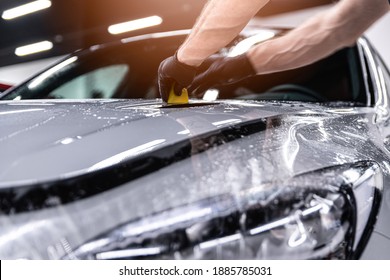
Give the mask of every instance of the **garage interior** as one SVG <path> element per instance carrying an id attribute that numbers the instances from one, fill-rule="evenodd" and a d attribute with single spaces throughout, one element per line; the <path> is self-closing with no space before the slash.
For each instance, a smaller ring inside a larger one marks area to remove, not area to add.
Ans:
<path id="1" fill-rule="evenodd" d="M 0 43 L 0 82 L 13 85 L 18 83 L 73 51 L 98 44 L 147 33 L 191 28 L 206 1 L 207 0 L 169 0 L 165 1 L 157 0 L 130 1 L 126 0 L 58 0 L 54 1 L 44 0 L 33 1 L 29 0 L 5 0 L 0 2 L 0 10 L 2 14 L 0 21 L 0 32 L 2 36 Z M 297 5 L 297 0 L 280 0 L 269 3 L 258 15 L 259 19 L 266 25 L 274 25 L 286 27 L 291 27 L 302 21 L 318 10 L 324 9 L 321 5 L 326 5 L 333 1 L 325 0 L 308 1 L 303 5 Z M 368 31 L 368 35 L 383 56 L 386 62 L 390 62 L 390 54 L 384 51 L 390 49 L 390 41 L 383 34 L 390 23 L 390 16 L 386 16 Z M 111 34 L 108 29 L 110 25 L 150 17 L 157 16 L 162 20 L 158 24 L 145 28 L 117 34 Z M 16 54 L 17 48 L 40 42 L 50 42 L 47 50 L 27 55 L 20 56 Z M 35 8 L 27 6 L 30 13 L 7 20 L 7 12 L 19 7 L 33 4 L 38 4 L 37 12 L 30 12 Z"/>

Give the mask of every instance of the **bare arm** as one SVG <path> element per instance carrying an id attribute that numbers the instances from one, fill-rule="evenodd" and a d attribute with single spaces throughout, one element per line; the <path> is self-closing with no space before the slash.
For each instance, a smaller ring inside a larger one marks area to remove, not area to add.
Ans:
<path id="1" fill-rule="evenodd" d="M 269 0 L 209 0 L 193 28 L 190 35 L 179 49 L 177 57 L 180 62 L 193 66 L 197 66 L 201 64 L 203 60 L 223 47 L 233 40 L 242 29 L 246 26 L 249 21 Z"/>
<path id="2" fill-rule="evenodd" d="M 323 58 L 341 48 L 350 45 L 355 42 L 360 35 L 378 19 L 389 11 L 389 4 L 388 0 L 342 0 L 330 9 L 310 19 L 306 22 L 283 37 L 266 42 L 255 47 L 248 51 L 248 58 L 258 74 L 268 73 L 292 69 L 306 65 Z"/>

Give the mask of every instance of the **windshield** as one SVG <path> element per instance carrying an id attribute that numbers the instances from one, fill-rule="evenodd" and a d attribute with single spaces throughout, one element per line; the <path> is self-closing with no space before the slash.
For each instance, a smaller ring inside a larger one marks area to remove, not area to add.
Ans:
<path id="1" fill-rule="evenodd" d="M 157 70 L 161 61 L 174 53 L 186 36 L 157 36 L 139 40 L 133 40 L 109 45 L 92 47 L 67 58 L 55 66 L 44 71 L 25 83 L 4 94 L 0 99 L 5 100 L 40 99 L 75 99 L 106 98 L 137 98 L 150 99 L 159 98 L 157 82 Z M 342 50 L 318 62 L 305 67 L 273 74 L 259 75 L 228 86 L 221 86 L 210 90 L 203 96 L 193 96 L 193 98 L 202 98 L 208 101 L 217 99 L 272 100 L 301 101 L 308 102 L 350 102 L 354 104 L 367 105 L 366 95 L 357 47 L 350 47 Z M 230 55 L 236 51 L 238 46 L 248 37 L 240 37 L 217 55 Z"/>

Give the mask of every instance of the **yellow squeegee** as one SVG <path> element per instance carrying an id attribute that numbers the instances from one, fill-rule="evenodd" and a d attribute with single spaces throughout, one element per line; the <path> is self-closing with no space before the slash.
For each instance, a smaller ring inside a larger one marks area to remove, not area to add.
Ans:
<path id="1" fill-rule="evenodd" d="M 169 93 L 169 96 L 167 102 L 169 104 L 188 104 L 189 102 L 188 92 L 186 88 L 183 88 L 180 96 L 177 96 L 174 92 L 174 85 L 172 85 L 172 87 Z"/>

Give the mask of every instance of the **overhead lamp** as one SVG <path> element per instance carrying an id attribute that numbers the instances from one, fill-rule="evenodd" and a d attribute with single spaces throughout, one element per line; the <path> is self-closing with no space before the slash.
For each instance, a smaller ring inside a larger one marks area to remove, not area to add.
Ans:
<path id="1" fill-rule="evenodd" d="M 2 15 L 2 19 L 9 20 L 22 16 L 36 12 L 50 7 L 52 4 L 50 0 L 38 0 L 22 5 L 3 11 Z"/>
<path id="2" fill-rule="evenodd" d="M 127 32 L 141 29 L 158 25 L 160 25 L 163 21 L 161 17 L 157 16 L 149 16 L 151 17 L 147 17 L 129 21 L 112 25 L 108 27 L 108 32 L 115 35 Z"/>
<path id="3" fill-rule="evenodd" d="M 45 51 L 52 49 L 53 45 L 53 43 L 49 41 L 43 41 L 19 47 L 18 46 L 15 50 L 15 54 L 18 56 L 24 56 L 40 52 Z"/>

